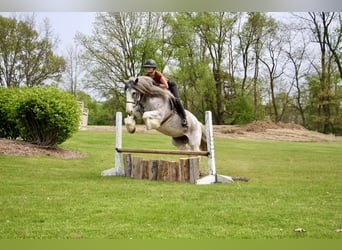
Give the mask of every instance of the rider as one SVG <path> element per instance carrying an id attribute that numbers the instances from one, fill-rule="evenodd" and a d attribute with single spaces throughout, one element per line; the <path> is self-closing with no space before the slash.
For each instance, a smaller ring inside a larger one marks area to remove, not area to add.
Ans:
<path id="1" fill-rule="evenodd" d="M 173 94 L 176 99 L 176 108 L 177 112 L 181 118 L 183 127 L 188 127 L 188 125 L 184 108 L 179 97 L 178 88 L 176 84 L 173 80 L 169 79 L 166 77 L 160 72 L 156 70 L 157 66 L 155 61 L 153 59 L 149 59 L 145 62 L 144 67 L 146 72 L 146 76 L 150 77 L 156 82 L 158 86 L 162 88 L 166 88 Z"/>

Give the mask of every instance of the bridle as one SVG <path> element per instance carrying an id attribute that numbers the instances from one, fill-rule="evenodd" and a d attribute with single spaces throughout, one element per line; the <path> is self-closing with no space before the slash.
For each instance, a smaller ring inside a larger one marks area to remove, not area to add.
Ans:
<path id="1" fill-rule="evenodd" d="M 140 106 L 141 108 L 140 102 L 142 95 L 139 91 L 132 87 L 132 89 L 134 89 L 138 95 L 137 96 L 136 98 L 131 97 L 133 98 L 130 100 L 126 100 L 126 104 L 131 104 L 135 105 L 133 106 L 134 108 L 138 106 Z"/>
<path id="2" fill-rule="evenodd" d="M 135 90 L 137 94 L 136 98 L 133 97 L 133 95 L 131 95 L 131 99 L 130 100 L 126 100 L 126 104 L 131 104 L 135 105 L 132 107 L 137 110 L 138 110 L 138 112 L 142 114 L 144 113 L 144 109 L 140 102 L 144 98 L 144 94 L 138 91 L 135 87 L 131 86 L 129 87 L 134 90 Z M 170 106 L 171 110 L 170 111 L 164 118 L 161 122 L 161 126 L 162 125 L 166 122 L 177 112 L 175 107 L 173 103 L 170 102 Z M 126 90 L 127 92 L 127 89 Z M 127 99 L 127 96 L 126 97 Z"/>

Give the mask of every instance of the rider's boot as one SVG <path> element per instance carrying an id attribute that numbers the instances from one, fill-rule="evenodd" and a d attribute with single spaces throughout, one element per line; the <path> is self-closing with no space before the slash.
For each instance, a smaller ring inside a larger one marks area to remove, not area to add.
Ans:
<path id="1" fill-rule="evenodd" d="M 183 106 L 180 100 L 181 99 L 176 98 L 176 108 L 177 112 L 179 115 L 181 119 L 181 125 L 184 127 L 188 127 L 188 123 L 186 117 L 185 111 Z"/>

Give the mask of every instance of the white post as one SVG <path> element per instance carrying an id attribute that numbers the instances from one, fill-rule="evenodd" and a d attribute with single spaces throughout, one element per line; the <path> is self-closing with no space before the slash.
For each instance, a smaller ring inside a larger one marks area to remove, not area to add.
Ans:
<path id="1" fill-rule="evenodd" d="M 212 119 L 212 115 L 211 111 L 206 111 L 205 114 L 206 135 L 207 139 L 207 151 L 209 152 L 208 161 L 208 165 L 209 175 L 216 175 L 215 155 L 214 150 L 214 139 L 213 132 Z"/>
<path id="2" fill-rule="evenodd" d="M 205 114 L 206 135 L 207 139 L 207 149 L 209 153 L 208 160 L 208 167 L 209 175 L 197 180 L 195 184 L 205 184 L 224 183 L 234 183 L 233 179 L 229 176 L 219 175 L 216 172 L 215 154 L 214 149 L 214 139 L 213 130 L 212 119 L 212 115 L 211 111 L 206 111 Z"/>
<path id="3" fill-rule="evenodd" d="M 120 112 L 116 112 L 116 134 L 115 149 L 118 148 L 122 148 L 122 113 Z M 118 171 L 121 167 L 121 153 L 116 150 L 115 151 L 115 167 Z"/>
<path id="4" fill-rule="evenodd" d="M 121 148 L 122 146 L 122 113 L 120 112 L 116 112 L 116 132 L 115 151 L 115 168 L 107 169 L 109 170 L 105 170 L 100 174 L 103 176 L 118 176 L 116 175 L 124 176 L 124 170 L 121 166 L 121 153 L 116 150 L 116 148 Z"/>

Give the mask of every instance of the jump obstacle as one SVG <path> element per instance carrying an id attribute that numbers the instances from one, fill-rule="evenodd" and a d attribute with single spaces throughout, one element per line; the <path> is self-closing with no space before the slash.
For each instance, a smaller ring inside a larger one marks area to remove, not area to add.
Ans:
<path id="1" fill-rule="evenodd" d="M 100 174 L 103 176 L 122 176 L 138 178 L 144 178 L 152 180 L 189 181 L 197 184 L 234 183 L 233 177 L 216 174 L 213 131 L 212 120 L 212 116 L 211 111 L 205 111 L 205 121 L 207 144 L 207 151 L 166 150 L 129 148 L 122 148 L 122 112 L 116 112 L 116 132 L 115 155 L 115 167 L 104 171 Z M 180 162 L 169 162 L 162 160 L 155 160 L 145 161 L 140 157 L 134 157 L 132 158 L 130 154 L 123 154 L 125 168 L 122 167 L 122 153 L 162 154 L 167 155 L 178 155 L 197 156 L 196 158 L 180 159 Z M 199 162 L 199 156 L 204 156 L 208 157 L 208 169 L 209 175 L 199 179 L 199 172 L 198 168 Z"/>

